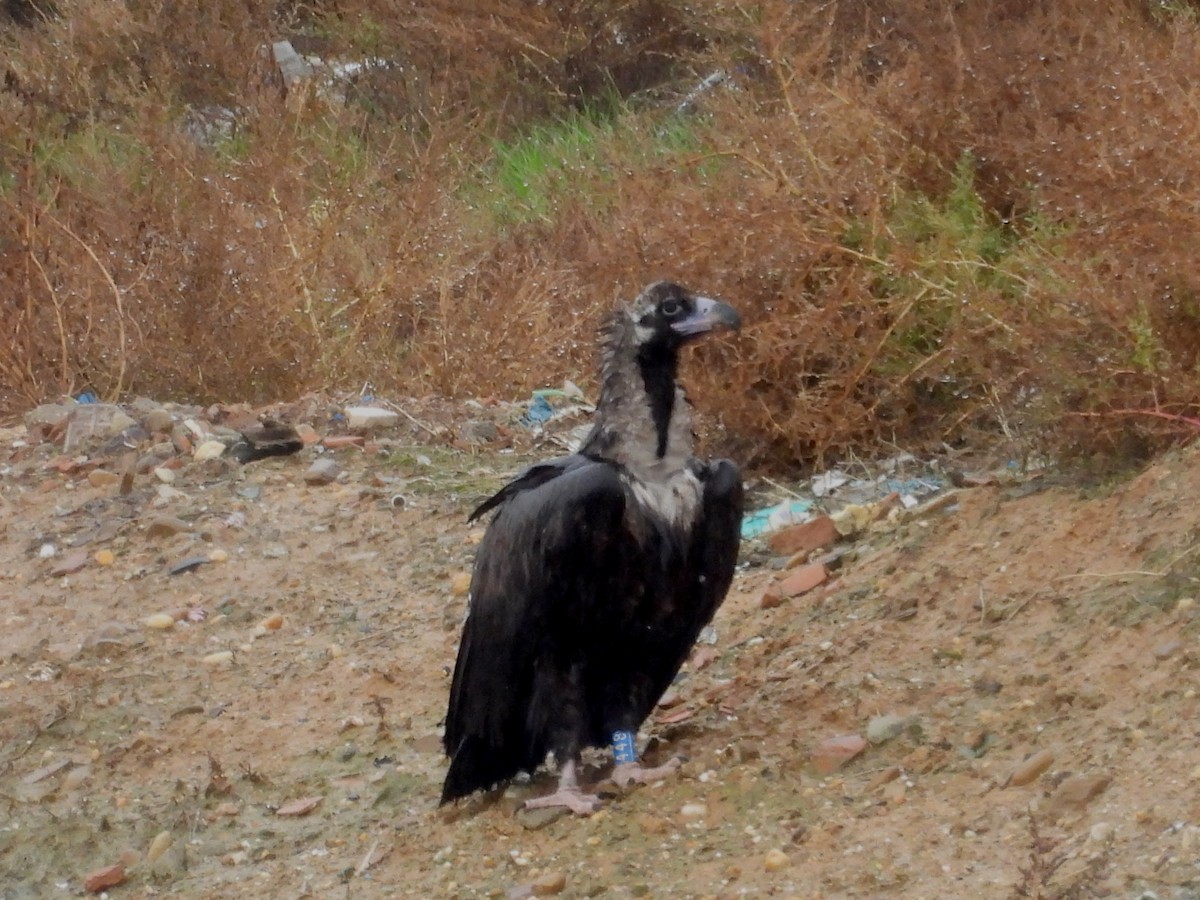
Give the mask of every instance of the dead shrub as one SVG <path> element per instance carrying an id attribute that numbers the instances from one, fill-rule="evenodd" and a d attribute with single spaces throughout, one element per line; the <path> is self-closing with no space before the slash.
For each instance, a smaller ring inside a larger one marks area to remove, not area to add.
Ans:
<path id="1" fill-rule="evenodd" d="M 829 5 L 764 0 L 743 16 L 715 3 L 456 4 L 423 0 L 397 19 L 393 5 L 372 0 L 314 4 L 81 3 L 33 25 L 0 25 L 6 58 L 0 118 L 0 315 L 13 340 L 0 350 L 0 400 L 10 412 L 41 398 L 90 387 L 110 396 L 138 392 L 200 400 L 278 398 L 318 387 L 372 382 L 378 390 L 514 397 L 569 376 L 589 385 L 599 315 L 651 279 L 669 276 L 737 303 L 748 323 L 741 336 L 700 347 L 690 379 L 713 428 L 713 446 L 760 465 L 794 469 L 887 442 L 920 447 L 976 439 L 1008 441 L 1012 454 L 1143 454 L 1194 434 L 1200 395 L 1196 348 L 1200 319 L 1190 246 L 1197 224 L 1200 56 L 1194 21 L 1134 2 L 912 4 L 875 0 Z M 329 66 L 290 90 L 276 77 L 263 48 L 282 37 L 329 62 L 359 64 L 339 77 Z M 676 115 L 676 101 L 715 70 L 729 79 L 699 98 L 700 116 Z"/>

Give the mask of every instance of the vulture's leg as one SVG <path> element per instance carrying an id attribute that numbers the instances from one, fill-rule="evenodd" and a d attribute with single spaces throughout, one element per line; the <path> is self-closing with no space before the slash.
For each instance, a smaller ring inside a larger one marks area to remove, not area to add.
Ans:
<path id="1" fill-rule="evenodd" d="M 656 767 L 644 767 L 638 761 L 633 732 L 629 731 L 615 731 L 613 735 L 612 744 L 616 765 L 610 779 L 620 787 L 626 787 L 633 783 L 648 784 L 663 780 L 676 772 L 684 760 L 680 757 L 673 757 L 664 764 Z"/>
<path id="2" fill-rule="evenodd" d="M 588 816 L 600 808 L 600 802 L 597 797 L 583 793 L 577 784 L 576 763 L 575 759 L 568 759 L 562 766 L 558 788 L 553 794 L 524 801 L 524 807 L 528 809 L 560 807 L 564 807 L 581 816 Z"/>

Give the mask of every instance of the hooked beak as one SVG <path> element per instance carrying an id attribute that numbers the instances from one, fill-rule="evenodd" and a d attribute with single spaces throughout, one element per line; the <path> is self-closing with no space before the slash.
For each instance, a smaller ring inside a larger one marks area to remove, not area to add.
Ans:
<path id="1" fill-rule="evenodd" d="M 695 309 L 688 317 L 670 324 L 671 329 L 684 338 L 698 336 L 712 331 L 726 329 L 739 330 L 741 326 L 740 316 L 733 307 L 723 302 L 706 297 L 699 296 L 694 298 Z"/>

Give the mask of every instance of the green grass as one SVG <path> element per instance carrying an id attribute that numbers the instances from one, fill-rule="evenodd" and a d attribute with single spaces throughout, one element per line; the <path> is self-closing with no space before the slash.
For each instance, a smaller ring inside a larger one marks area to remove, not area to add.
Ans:
<path id="1" fill-rule="evenodd" d="M 569 203 L 585 200 L 591 214 L 600 214 L 613 204 L 612 189 L 620 173 L 640 171 L 656 165 L 669 165 L 680 156 L 695 154 L 704 146 L 701 119 L 673 116 L 657 122 L 617 102 L 573 112 L 534 125 L 513 139 L 494 143 L 490 159 L 463 193 L 469 205 L 483 212 L 493 224 L 501 227 L 531 223 L 552 223 Z"/>

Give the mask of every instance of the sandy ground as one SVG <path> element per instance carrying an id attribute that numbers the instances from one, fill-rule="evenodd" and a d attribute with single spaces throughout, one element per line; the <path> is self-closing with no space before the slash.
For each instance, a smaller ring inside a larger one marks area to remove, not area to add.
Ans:
<path id="1" fill-rule="evenodd" d="M 677 779 L 620 793 L 600 783 L 607 805 L 591 818 L 529 816 L 516 806 L 550 782 L 512 786 L 502 798 L 441 811 L 435 805 L 445 765 L 438 740 L 478 528 L 465 524 L 466 511 L 521 460 L 492 451 L 394 445 L 329 451 L 344 471 L 332 484 L 308 485 L 302 476 L 318 451 L 243 465 L 187 462 L 164 492 L 159 476 L 139 474 L 129 494 L 61 458 L 61 449 L 6 432 L 0 450 L 0 899 L 82 895 L 86 876 L 119 864 L 110 897 L 640 897 L 1200 897 L 1200 766 L 1195 595 L 1200 564 L 1200 456 L 1190 449 L 1165 457 L 1135 477 L 1087 491 L 1044 476 L 964 489 L 942 508 L 858 537 L 833 581 L 768 610 L 760 598 L 782 574 L 762 546 L 747 544 L 734 588 L 716 620 L 716 644 L 702 646 L 642 735 L 652 759 L 679 752 L 690 758 Z M 844 734 L 874 738 L 862 753 L 825 775 L 814 766 L 813 750 Z M 176 620 L 169 629 L 148 626 L 157 613 Z M 204 563 L 172 575 L 173 565 L 199 557 Z M 602 781 L 603 756 L 587 770 Z"/>

